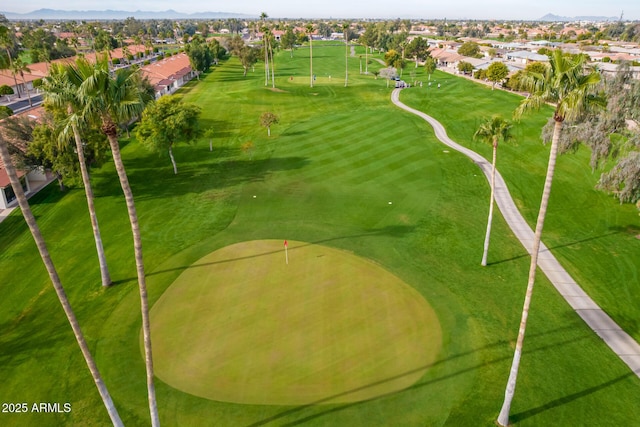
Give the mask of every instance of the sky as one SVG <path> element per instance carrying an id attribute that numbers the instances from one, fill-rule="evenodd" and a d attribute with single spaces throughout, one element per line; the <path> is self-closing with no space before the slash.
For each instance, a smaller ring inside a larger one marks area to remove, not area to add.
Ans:
<path id="1" fill-rule="evenodd" d="M 5 12 L 24 13 L 43 8 L 66 10 L 87 10 L 162 11 L 170 9 L 185 13 L 204 12 L 220 12 L 241 13 L 256 16 L 265 11 L 270 18 L 374 18 L 393 19 L 397 18 L 470 19 L 496 19 L 535 20 L 549 13 L 562 16 L 596 16 L 619 17 L 624 10 L 624 20 L 640 20 L 640 0 L 529 0 L 525 1 L 511 0 L 465 0 L 429 2 L 424 0 L 405 0 L 398 2 L 386 0 L 318 0 L 309 1 L 277 0 L 266 1 L 262 0 L 209 1 L 189 0 L 46 0 L 1 0 L 0 10 Z"/>

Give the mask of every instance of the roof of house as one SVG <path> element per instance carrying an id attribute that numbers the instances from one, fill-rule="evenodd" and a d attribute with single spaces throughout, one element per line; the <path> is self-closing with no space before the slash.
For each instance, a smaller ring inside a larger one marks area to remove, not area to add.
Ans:
<path id="1" fill-rule="evenodd" d="M 187 74 L 192 71 L 188 56 L 184 53 L 180 53 L 142 67 L 141 69 L 141 73 L 148 78 L 151 84 L 155 86 L 168 86 L 175 80 Z"/>
<path id="2" fill-rule="evenodd" d="M 42 116 L 44 112 L 44 108 L 41 106 L 39 106 L 24 112 L 18 113 L 11 117 L 22 116 L 26 116 L 34 120 L 39 120 Z M 10 185 L 9 177 L 8 177 L 4 163 L 0 158 L 0 188 L 4 188 Z M 27 172 L 21 170 L 17 170 L 18 176 L 19 178 L 25 175 Z"/>

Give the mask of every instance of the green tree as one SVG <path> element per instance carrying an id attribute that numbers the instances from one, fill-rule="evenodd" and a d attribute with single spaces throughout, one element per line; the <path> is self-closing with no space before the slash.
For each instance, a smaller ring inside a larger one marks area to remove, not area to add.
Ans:
<path id="1" fill-rule="evenodd" d="M 394 49 L 390 49 L 392 50 L 387 51 L 384 56 L 384 61 L 387 66 L 397 67 L 396 66 L 401 60 L 401 54 L 397 51 Z"/>
<path id="2" fill-rule="evenodd" d="M 489 65 L 486 72 L 486 76 L 492 83 L 492 90 L 494 90 L 495 84 L 503 80 L 507 77 L 509 72 L 508 67 L 504 63 L 500 62 L 494 62 Z"/>
<path id="3" fill-rule="evenodd" d="M 556 50 L 550 58 L 550 62 L 544 74 L 526 74 L 525 85 L 531 95 L 522 101 L 515 114 L 517 118 L 529 110 L 537 110 L 548 103 L 556 104 L 553 115 L 554 129 L 545 182 L 534 235 L 527 288 L 513 360 L 505 392 L 505 398 L 497 421 L 500 426 L 507 426 L 511 404 L 514 394 L 529 310 L 534 286 L 539 248 L 550 194 L 562 125 L 565 120 L 574 120 L 587 110 L 604 105 L 604 100 L 593 93 L 600 80 L 600 75 L 596 70 L 585 70 L 585 56 L 581 55 L 571 58 L 563 55 L 562 50 Z"/>
<path id="4" fill-rule="evenodd" d="M 458 54 L 469 57 L 477 57 L 480 53 L 480 46 L 475 42 L 470 41 L 463 43 L 458 49 Z"/>
<path id="5" fill-rule="evenodd" d="M 31 210 L 12 161 L 6 142 L 0 134 L 0 158 L 3 163 L 24 218 L 28 226 L 58 298 L 76 339 L 105 407 L 114 426 L 123 426 L 123 424 L 94 359 L 61 282 L 35 218 Z"/>
<path id="6" fill-rule="evenodd" d="M 428 57 L 426 61 L 425 62 L 425 69 L 428 75 L 428 80 L 430 81 L 431 76 L 436 69 L 436 62 L 432 57 Z"/>
<path id="7" fill-rule="evenodd" d="M 492 165 L 490 181 L 491 190 L 489 211 L 487 227 L 484 244 L 484 248 L 481 265 L 486 267 L 489 247 L 493 213 L 495 194 L 495 182 L 496 164 L 498 144 L 500 140 L 505 141 L 512 139 L 511 132 L 511 124 L 499 116 L 495 116 L 481 123 L 474 135 L 474 139 L 480 139 L 492 145 Z"/>
<path id="8" fill-rule="evenodd" d="M 7 85 L 3 85 L 1 86 L 0 87 L 0 96 L 5 95 L 7 96 L 7 101 L 9 101 L 9 95 L 10 95 L 14 94 L 14 90 L 9 86 Z"/>
<path id="9" fill-rule="evenodd" d="M 421 37 L 416 37 L 407 45 L 406 50 L 407 54 L 413 57 L 415 61 L 415 68 L 419 67 L 418 66 L 418 62 L 424 60 L 430 56 L 429 51 L 429 47 L 428 43 L 426 39 Z"/>
<path id="10" fill-rule="evenodd" d="M 281 47 L 284 49 L 290 49 L 290 57 L 293 58 L 293 53 L 297 38 L 293 30 L 289 25 L 287 27 L 284 33 L 281 37 Z"/>
<path id="11" fill-rule="evenodd" d="M 226 56 L 226 50 L 217 39 L 212 39 L 208 44 L 209 50 L 213 59 L 213 64 L 217 65 L 220 59 Z"/>
<path id="12" fill-rule="evenodd" d="M 200 37 L 194 37 L 191 42 L 187 45 L 186 52 L 189 58 L 191 66 L 197 72 L 196 74 L 199 80 L 199 74 L 207 71 L 210 67 L 213 61 L 213 58 L 210 50 L 207 44 L 202 41 Z"/>
<path id="13" fill-rule="evenodd" d="M 472 64 L 468 62 L 464 61 L 460 61 L 458 64 L 458 70 L 464 74 L 470 74 L 472 73 L 474 68 Z"/>
<path id="14" fill-rule="evenodd" d="M 247 77 L 246 76 L 248 71 L 258 60 L 258 50 L 249 46 L 243 45 L 238 54 L 241 63 L 243 67 L 243 76 Z"/>
<path id="15" fill-rule="evenodd" d="M 1 106 L 0 107 L 0 119 L 3 119 L 12 115 L 13 115 L 13 111 L 8 107 L 3 105 Z"/>
<path id="16" fill-rule="evenodd" d="M 239 56 L 242 49 L 245 45 L 244 41 L 241 36 L 237 35 L 235 35 L 229 40 L 227 45 L 230 51 L 233 55 Z"/>
<path id="17" fill-rule="evenodd" d="M 141 304 L 143 339 L 147 377 L 147 388 L 152 426 L 159 426 L 159 422 L 154 382 L 148 299 L 139 222 L 133 196 L 121 155 L 118 140 L 118 124 L 129 121 L 141 115 L 145 105 L 145 100 L 140 77 L 137 70 L 130 68 L 117 70 L 113 75 L 109 68 L 107 58 L 103 58 L 92 64 L 83 58 L 78 58 L 74 70 L 83 81 L 78 92 L 79 99 L 83 100 L 83 114 L 87 120 L 92 119 L 101 122 L 101 130 L 108 138 L 116 169 L 125 198 L 134 242 L 134 253 Z"/>
<path id="18" fill-rule="evenodd" d="M 279 124 L 279 117 L 275 114 L 271 112 L 264 112 L 260 117 L 260 123 L 262 127 L 266 127 L 268 132 L 268 136 L 272 135 L 271 134 L 270 131 L 270 127 L 275 124 Z"/>
<path id="19" fill-rule="evenodd" d="M 213 128 L 211 127 L 205 131 L 203 136 L 209 141 L 209 148 L 210 152 L 213 151 L 213 137 L 215 136 L 215 132 Z"/>
<path id="20" fill-rule="evenodd" d="M 82 100 L 78 98 L 78 90 L 83 82 L 78 73 L 75 73 L 72 65 L 52 64 L 48 75 L 43 81 L 45 106 L 61 110 L 63 114 L 67 112 L 67 119 L 60 122 L 62 125 L 59 140 L 61 145 L 67 145 L 70 138 L 68 133 L 72 133 L 75 144 L 75 148 L 84 188 L 98 257 L 103 287 L 111 285 L 111 279 L 102 242 L 100 230 L 94 202 L 94 197 L 84 151 L 84 146 L 79 129 L 84 123 L 81 115 L 82 105 Z"/>
<path id="21" fill-rule="evenodd" d="M 138 140 L 151 151 L 163 152 L 167 149 L 174 171 L 174 175 L 178 173 L 173 151 L 174 144 L 182 142 L 189 143 L 199 135 L 198 120 L 201 109 L 195 105 L 183 103 L 178 97 L 169 95 L 162 97 L 147 107 L 137 128 L 136 135 Z"/>

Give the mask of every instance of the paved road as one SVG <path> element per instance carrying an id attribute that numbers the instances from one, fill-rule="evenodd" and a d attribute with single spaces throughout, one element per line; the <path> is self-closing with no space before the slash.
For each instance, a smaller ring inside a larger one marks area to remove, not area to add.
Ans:
<path id="1" fill-rule="evenodd" d="M 640 345 L 624 331 L 592 300 L 572 278 L 543 243 L 541 243 L 538 259 L 538 267 L 542 270 L 558 291 L 569 304 L 596 334 L 602 338 L 605 342 L 636 375 L 640 378 Z M 508 225 L 529 253 L 532 251 L 534 232 L 521 215 L 515 204 L 501 175 L 496 170 L 495 185 L 495 201 Z M 432 126 L 438 139 L 447 146 L 464 154 L 480 167 L 486 177 L 490 181 L 491 163 L 475 152 L 454 142 L 448 137 L 445 129 L 438 121 L 424 113 L 407 106 L 399 101 L 399 96 L 401 89 L 395 89 L 392 93 L 392 102 L 399 107 L 424 119 Z"/>
<path id="2" fill-rule="evenodd" d="M 23 110 L 29 107 L 29 101 L 26 95 L 23 94 L 24 95 L 20 98 L 11 99 L 13 100 L 8 103 L 3 101 L 7 100 L 5 96 L 2 97 L 2 104 L 7 106 L 15 113 Z M 42 103 L 42 94 L 33 94 L 31 97 L 31 101 L 34 106 Z"/>

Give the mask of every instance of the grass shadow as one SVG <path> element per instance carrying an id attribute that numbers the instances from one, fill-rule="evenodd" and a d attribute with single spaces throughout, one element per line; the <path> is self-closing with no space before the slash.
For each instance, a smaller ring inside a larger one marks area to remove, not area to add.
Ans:
<path id="1" fill-rule="evenodd" d="M 560 248 L 569 247 L 583 243 L 600 239 L 618 234 L 625 232 L 628 232 L 629 227 L 621 228 L 623 227 L 610 227 L 610 229 L 615 229 L 619 228 L 621 229 L 612 232 L 577 240 L 553 246 L 547 248 L 550 250 L 558 249 Z M 487 263 L 488 266 L 492 265 L 496 265 L 508 262 L 527 257 L 529 257 L 529 253 L 525 253 L 506 259 Z"/>
<path id="2" fill-rule="evenodd" d="M 371 230 L 371 231 L 355 235 L 343 236 L 334 237 L 307 243 L 297 246 L 290 246 L 288 251 L 292 251 L 316 244 L 320 244 L 332 241 L 341 240 L 346 240 L 363 237 L 377 236 L 384 235 L 394 237 L 401 237 L 406 234 L 411 233 L 415 228 L 415 226 L 409 226 L 400 225 L 396 226 L 389 226 Z M 159 270 L 146 274 L 147 277 L 194 268 L 206 267 L 212 265 L 222 264 L 241 260 L 257 258 L 282 252 L 282 249 L 240 257 L 205 263 L 186 265 L 163 270 Z M 122 284 L 134 280 L 138 278 L 128 278 L 117 281 L 114 281 L 112 285 Z"/>
<path id="3" fill-rule="evenodd" d="M 186 159 L 177 159 L 178 174 L 174 174 L 169 159 L 152 154 L 144 157 L 138 157 L 127 164 L 127 175 L 136 200 L 146 200 L 170 198 L 180 195 L 206 192 L 210 190 L 230 188 L 243 183 L 262 181 L 272 173 L 304 168 L 310 161 L 304 157 L 280 157 L 265 159 L 236 159 L 239 148 L 229 147 L 215 147 L 211 153 L 207 147 L 205 155 L 202 150 L 193 151 Z M 110 171 L 109 176 L 102 174 L 94 183 L 94 193 L 96 197 L 122 196 L 120 186 L 114 171 Z M 218 160 L 226 158 L 230 160 Z"/>
<path id="4" fill-rule="evenodd" d="M 635 376 L 634 372 L 630 372 L 595 386 L 586 389 L 551 401 L 543 405 L 518 413 L 510 415 L 510 422 L 517 423 L 531 417 L 548 410 L 556 408 L 609 387 L 627 378 Z"/>
<path id="5" fill-rule="evenodd" d="M 295 426 L 307 423 L 316 419 L 364 404 L 370 401 L 379 399 L 432 385 L 466 373 L 472 372 L 492 364 L 501 363 L 511 360 L 512 356 L 508 355 L 470 366 L 442 376 L 421 381 L 405 389 L 389 393 L 367 400 L 332 406 L 290 422 L 278 423 L 283 426 Z M 411 374 L 417 371 L 413 370 L 408 372 L 371 384 L 314 402 L 287 410 L 248 425 L 247 427 L 258 427 L 273 423 L 287 417 L 315 408 L 324 403 L 341 396 L 348 394 Z M 501 340 L 478 349 L 470 350 L 435 362 L 418 369 L 428 369 L 445 364 L 472 354 L 492 348 L 506 346 L 507 342 Z M 526 350 L 525 353 L 529 354 L 542 351 L 564 345 L 572 344 L 589 337 L 585 335 Z M 536 337 L 544 336 L 561 331 L 568 328 L 559 328 L 555 330 L 529 336 L 529 342 Z M 623 378 L 618 378 L 616 382 Z"/>

